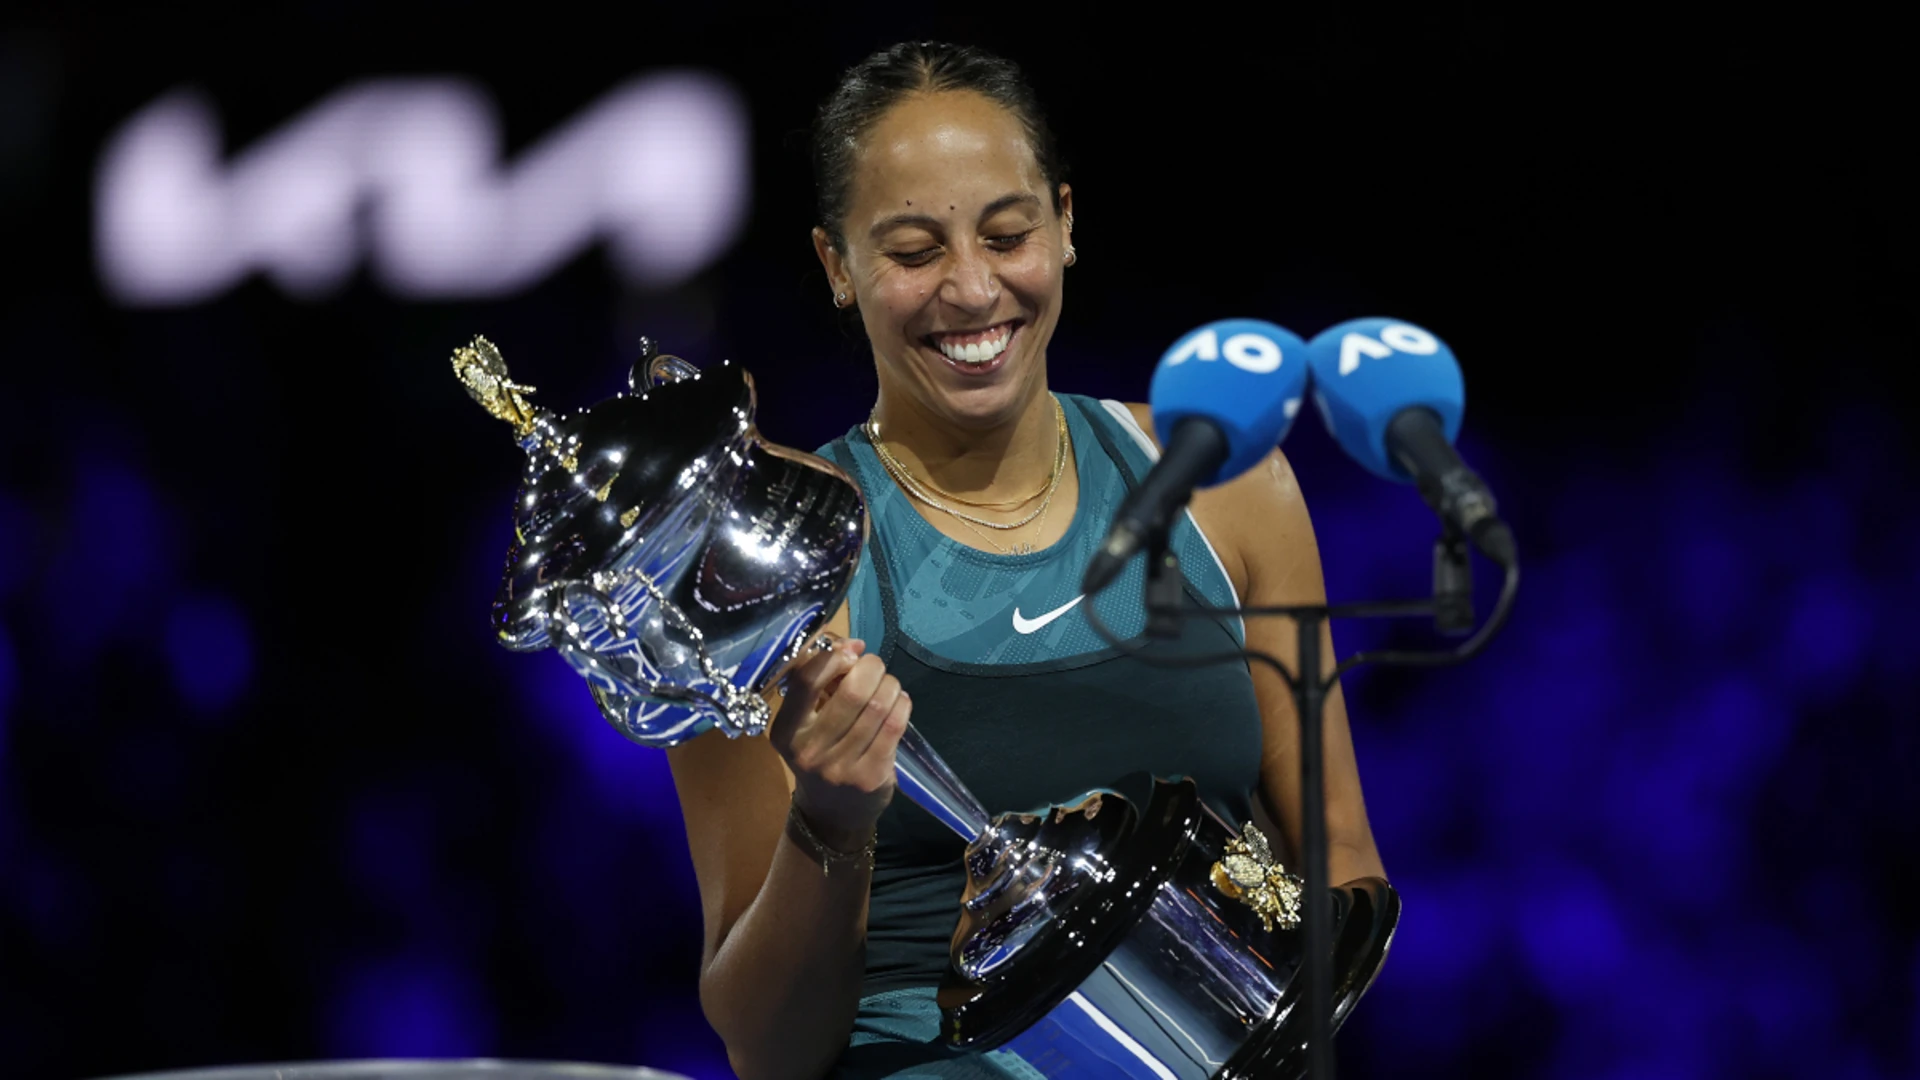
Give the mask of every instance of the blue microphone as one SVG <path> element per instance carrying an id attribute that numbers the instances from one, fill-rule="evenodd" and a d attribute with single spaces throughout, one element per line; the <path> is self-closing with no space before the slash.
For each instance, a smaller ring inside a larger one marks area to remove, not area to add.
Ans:
<path id="1" fill-rule="evenodd" d="M 1090 561 L 1082 588 L 1089 595 L 1106 586 L 1141 547 L 1164 539 L 1175 517 L 1196 488 L 1223 483 L 1251 469 L 1283 439 L 1298 411 L 1309 379 L 1305 345 L 1298 336 L 1273 324 L 1248 318 L 1213 322 L 1180 338 L 1163 356 L 1153 376 L 1149 394 L 1155 433 L 1163 449 L 1161 458 L 1122 503 L 1104 543 Z"/>
<path id="2" fill-rule="evenodd" d="M 1422 496 L 1450 529 L 1459 532 L 1497 564 L 1511 568 L 1517 556 L 1511 530 L 1498 518 L 1496 502 L 1483 480 L 1465 465 L 1453 447 L 1464 406 L 1464 384 L 1459 366 L 1450 349 L 1432 333 L 1412 324 L 1386 317 L 1346 321 L 1322 332 L 1306 347 L 1315 403 L 1333 438 L 1354 459 L 1381 478 L 1416 484 Z"/>

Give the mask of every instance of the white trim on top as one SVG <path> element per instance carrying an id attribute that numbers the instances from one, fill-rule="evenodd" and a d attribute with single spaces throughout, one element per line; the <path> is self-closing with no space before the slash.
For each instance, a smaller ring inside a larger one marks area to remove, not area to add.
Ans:
<path id="1" fill-rule="evenodd" d="M 1160 454 L 1155 443 L 1140 426 L 1125 403 L 1110 399 L 1102 399 L 1100 403 L 1123 427 L 1152 461 L 1158 462 Z M 1213 560 L 1232 597 L 1232 607 L 1239 607 L 1241 603 L 1232 580 L 1214 547 L 1188 511 L 1183 511 Z"/>

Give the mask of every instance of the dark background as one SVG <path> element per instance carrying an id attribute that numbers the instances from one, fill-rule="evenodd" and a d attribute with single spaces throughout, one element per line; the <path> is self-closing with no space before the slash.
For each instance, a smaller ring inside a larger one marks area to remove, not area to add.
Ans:
<path id="1" fill-rule="evenodd" d="M 757 377 L 766 433 L 811 448 L 866 415 L 873 379 L 861 342 L 836 321 L 806 238 L 812 197 L 798 134 L 843 67 L 891 40 L 930 35 L 989 45 L 1026 64 L 1073 162 L 1079 258 L 1050 356 L 1055 388 L 1142 401 L 1158 354 L 1191 325 L 1238 314 L 1311 333 L 1350 316 L 1394 314 L 1449 340 L 1472 390 L 1463 448 L 1502 496 L 1529 574 L 1513 622 L 1480 661 L 1446 673 L 1361 672 L 1348 685 L 1373 824 L 1407 910 L 1392 959 L 1341 1041 L 1346 1076 L 1920 1076 L 1920 794 L 1914 408 L 1900 376 L 1916 362 L 1911 64 L 1894 25 L 1822 5 L 1774 15 L 1322 6 L 1245 18 L 1183 5 L 1127 15 L 979 6 L 931 15 L 859 3 L 768 14 L 717 2 L 601 11 L 345 3 L 239 15 L 212 7 L 7 15 L 0 36 L 0 807 L 0 1075 L 51 1078 L 252 1061 L 392 1055 L 594 1059 L 727 1076 L 695 1000 L 699 905 L 663 758 L 617 738 L 559 659 L 500 652 L 487 630 L 518 454 L 448 375 L 449 350 L 484 331 L 549 406 L 582 405 L 619 389 L 641 332 L 701 364 L 731 356 Z M 91 251 L 92 171 L 107 134 L 166 91 L 197 86 L 216 103 L 231 153 L 357 78 L 459 74 L 489 89 L 512 155 L 627 78 L 672 65 L 717 72 L 745 95 L 754 135 L 751 218 L 723 259 L 672 289 L 630 288 L 592 251 L 521 294 L 482 302 L 403 302 L 365 273 L 330 298 L 297 301 L 261 278 L 188 308 L 128 310 L 104 295 Z M 1316 518 L 1331 595 L 1374 599 L 1423 588 L 1433 525 L 1412 491 L 1370 479 L 1307 420 L 1287 443 Z M 1341 650 L 1383 639 L 1351 627 Z"/>

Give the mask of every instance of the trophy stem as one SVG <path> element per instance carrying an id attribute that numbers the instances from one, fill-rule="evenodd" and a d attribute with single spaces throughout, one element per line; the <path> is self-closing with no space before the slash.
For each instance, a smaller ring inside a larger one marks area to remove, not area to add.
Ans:
<path id="1" fill-rule="evenodd" d="M 988 823 L 988 816 L 983 807 L 918 730 L 909 724 L 896 749 L 897 780 L 900 791 L 945 824 L 970 844 L 982 834 Z"/>

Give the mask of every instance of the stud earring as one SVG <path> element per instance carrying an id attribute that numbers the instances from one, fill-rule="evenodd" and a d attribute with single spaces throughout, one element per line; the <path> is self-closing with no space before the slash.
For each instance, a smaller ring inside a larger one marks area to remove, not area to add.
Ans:
<path id="1" fill-rule="evenodd" d="M 845 307 L 847 302 L 847 294 L 843 291 L 835 293 L 835 303 L 836 307 Z"/>
<path id="2" fill-rule="evenodd" d="M 1068 243 L 1065 247 L 1063 263 L 1066 266 L 1073 266 L 1077 261 L 1077 252 L 1072 244 Z"/>

